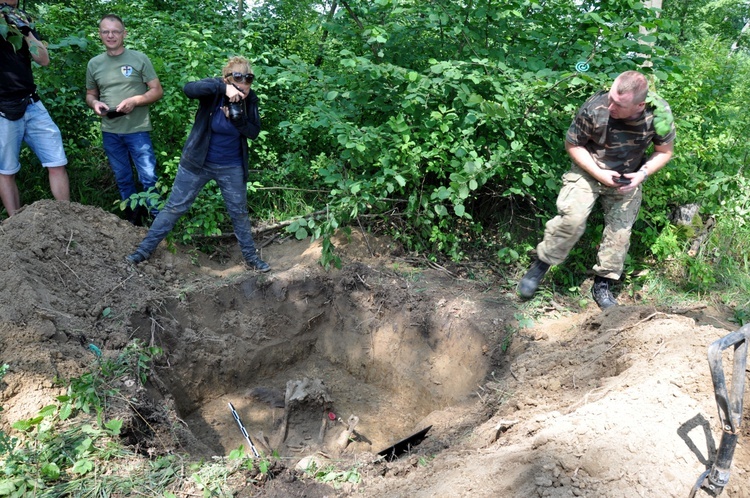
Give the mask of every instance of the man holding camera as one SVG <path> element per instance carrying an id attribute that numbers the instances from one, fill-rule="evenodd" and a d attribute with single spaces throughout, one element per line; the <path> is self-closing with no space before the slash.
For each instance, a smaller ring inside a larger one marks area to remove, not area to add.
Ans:
<path id="1" fill-rule="evenodd" d="M 66 170 L 67 161 L 59 128 L 53 121 L 36 92 L 31 61 L 43 66 L 49 65 L 50 60 L 46 45 L 40 41 L 38 33 L 31 27 L 31 19 L 25 12 L 17 8 L 18 0 L 6 0 L 0 7 L 8 28 L 7 34 L 0 36 L 0 197 L 9 216 L 14 215 L 20 208 L 20 196 L 15 177 L 21 167 L 19 159 L 22 142 L 26 142 L 38 157 L 43 167 L 47 168 L 51 191 L 56 200 L 70 201 L 68 174 Z"/>
<path id="2" fill-rule="evenodd" d="M 256 139 L 262 130 L 258 106 L 259 99 L 251 87 L 255 76 L 246 57 L 231 57 L 222 70 L 223 78 L 208 78 L 187 83 L 183 88 L 186 96 L 199 102 L 193 125 L 184 147 L 170 196 L 165 206 L 154 221 L 148 233 L 135 252 L 126 257 L 129 262 L 137 264 L 147 260 L 175 225 L 181 216 L 188 211 L 203 188 L 210 180 L 214 180 L 219 187 L 246 265 L 255 271 L 266 272 L 272 269 L 257 253 L 251 230 L 247 204 L 247 190 L 249 158 L 248 139 Z"/>
<path id="3" fill-rule="evenodd" d="M 155 155 L 150 135 L 152 128 L 148 106 L 163 97 L 163 89 L 150 60 L 144 53 L 124 48 L 124 40 L 127 35 L 122 19 L 117 14 L 104 15 L 99 24 L 99 35 L 107 51 L 91 59 L 88 63 L 86 75 L 86 102 L 102 120 L 101 125 L 104 149 L 115 177 L 121 199 L 125 200 L 137 192 L 131 161 L 135 166 L 140 182 L 145 192 L 155 186 L 157 180 Z M 140 224 L 139 213 L 137 209 L 127 215 L 132 224 Z M 151 213 L 154 217 L 159 212 L 149 203 Z"/>
<path id="4" fill-rule="evenodd" d="M 664 136 L 656 131 L 656 107 L 646 101 L 650 87 L 645 76 L 636 71 L 625 71 L 615 79 L 609 92 L 600 91 L 588 100 L 578 111 L 567 133 L 565 147 L 573 163 L 571 169 L 563 177 L 563 186 L 557 198 L 558 215 L 547 222 L 543 240 L 536 248 L 537 258 L 519 283 L 518 292 L 523 299 L 531 299 L 551 265 L 561 264 L 585 231 L 586 221 L 598 199 L 603 204 L 605 225 L 594 269 L 595 276 L 591 295 L 602 310 L 618 304 L 610 290 L 610 283 L 620 278 L 629 246 L 632 227 L 637 218 L 642 198 L 642 186 L 646 179 L 667 164 L 672 157 L 675 132 L 673 123 Z M 658 105 L 664 115 L 671 117 L 671 112 L 666 102 L 659 100 Z M 643 155 L 652 143 L 655 148 L 648 159 Z"/>

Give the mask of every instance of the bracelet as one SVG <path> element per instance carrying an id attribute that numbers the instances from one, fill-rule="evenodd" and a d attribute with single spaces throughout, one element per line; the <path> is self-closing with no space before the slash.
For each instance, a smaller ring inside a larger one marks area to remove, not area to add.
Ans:
<path id="1" fill-rule="evenodd" d="M 642 168 L 638 171 L 642 173 L 644 177 L 642 183 L 646 181 L 648 177 L 649 176 L 647 171 L 646 168 Z"/>

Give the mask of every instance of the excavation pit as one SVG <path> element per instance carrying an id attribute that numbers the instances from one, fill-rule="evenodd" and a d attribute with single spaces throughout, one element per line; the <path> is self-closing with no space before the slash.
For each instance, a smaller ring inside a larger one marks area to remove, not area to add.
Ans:
<path id="1" fill-rule="evenodd" d="M 166 353 L 155 369 L 164 390 L 173 398 L 175 410 L 197 440 L 198 453 L 224 455 L 247 443 L 230 408 L 231 402 L 251 439 L 261 453 L 297 458 L 320 451 L 331 456 L 348 452 L 378 452 L 425 427 L 424 419 L 433 411 L 442 410 L 466 399 L 482 382 L 488 372 L 487 339 L 476 322 L 467 316 L 467 303 L 451 296 L 449 287 L 438 297 L 421 292 L 426 274 L 404 275 L 394 270 L 353 263 L 336 272 L 326 272 L 297 267 L 262 275 L 245 273 L 227 285 L 195 289 L 133 318 L 132 325 L 141 332 L 151 330 Z M 287 391 L 303 384 L 327 391 L 291 405 Z"/>

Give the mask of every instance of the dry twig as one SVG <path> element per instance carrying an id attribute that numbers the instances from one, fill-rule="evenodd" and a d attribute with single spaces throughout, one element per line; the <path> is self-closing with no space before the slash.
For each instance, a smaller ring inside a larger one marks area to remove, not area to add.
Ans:
<path id="1" fill-rule="evenodd" d="M 67 268 L 78 280 L 89 288 L 89 289 L 93 290 L 95 289 L 84 280 L 82 280 L 74 270 L 57 256 L 54 257 Z"/>
<path id="2" fill-rule="evenodd" d="M 66 257 L 69 253 L 69 250 L 73 240 L 73 231 L 71 230 L 70 238 L 66 247 L 65 253 Z"/>

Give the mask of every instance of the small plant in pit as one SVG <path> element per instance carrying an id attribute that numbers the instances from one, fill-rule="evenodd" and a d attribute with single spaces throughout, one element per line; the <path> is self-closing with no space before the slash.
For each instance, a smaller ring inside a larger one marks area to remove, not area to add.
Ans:
<path id="1" fill-rule="evenodd" d="M 252 470 L 256 464 L 261 475 L 267 474 L 271 466 L 271 461 L 266 456 L 261 453 L 261 458 L 257 460 L 247 455 L 247 453 L 242 445 L 238 449 L 232 450 L 228 456 L 229 461 L 230 460 L 238 461 L 240 465 L 248 470 Z M 271 457 L 279 458 L 278 452 L 274 451 Z"/>
<path id="2" fill-rule="evenodd" d="M 112 387 L 111 382 L 124 376 L 132 375 L 142 384 L 146 383 L 151 367 L 152 360 L 162 354 L 161 347 L 146 347 L 140 340 L 136 339 L 124 348 L 122 352 L 115 358 L 103 358 L 97 355 L 97 366 L 80 376 L 67 381 L 68 387 L 67 394 L 58 397 L 63 420 L 67 419 L 73 412 L 79 410 L 85 413 L 91 413 L 92 409 L 99 414 L 103 411 L 108 397 L 116 395 L 117 391 Z"/>
<path id="3" fill-rule="evenodd" d="M 4 455 L 10 452 L 17 443 L 17 439 L 12 437 L 8 435 L 3 431 L 0 430 L 0 455 Z M 0 368 L 0 383 L 8 372 L 9 368 L 9 364 L 3 364 Z M 0 412 L 4 409 L 0 406 Z"/>
<path id="4" fill-rule="evenodd" d="M 734 312 L 732 320 L 742 326 L 746 325 L 746 324 L 750 323 L 750 310 L 743 308 L 736 308 Z"/>
<path id="5" fill-rule="evenodd" d="M 505 382 L 497 379 L 495 371 L 491 371 L 491 380 L 489 380 L 483 385 L 479 386 L 479 390 L 476 393 L 482 404 L 485 405 L 492 403 L 498 405 L 503 403 L 513 395 L 504 389 Z"/>
<path id="6" fill-rule="evenodd" d="M 393 264 L 392 268 L 395 273 L 413 282 L 419 281 L 422 273 L 422 269 L 404 266 L 403 268 L 398 262 Z"/>
<path id="7" fill-rule="evenodd" d="M 230 498 L 233 495 L 228 493 L 225 490 L 227 479 L 232 473 L 230 470 L 219 457 L 214 457 L 214 462 L 208 463 L 196 462 L 189 466 L 189 471 L 192 472 L 191 479 L 202 492 L 204 497 Z"/>
<path id="8" fill-rule="evenodd" d="M 518 323 L 514 326 L 510 324 L 506 325 L 506 331 L 501 344 L 501 351 L 506 352 L 510 346 L 512 339 L 517 332 L 525 328 L 531 328 L 534 324 L 533 320 L 522 313 L 515 313 L 514 317 Z"/>
<path id="9" fill-rule="evenodd" d="M 319 468 L 313 462 L 305 472 L 316 480 L 322 483 L 331 485 L 337 488 L 346 483 L 358 484 L 361 480 L 361 476 L 356 468 L 352 468 L 347 470 L 339 470 L 333 465 L 329 465 L 325 467 Z"/>

